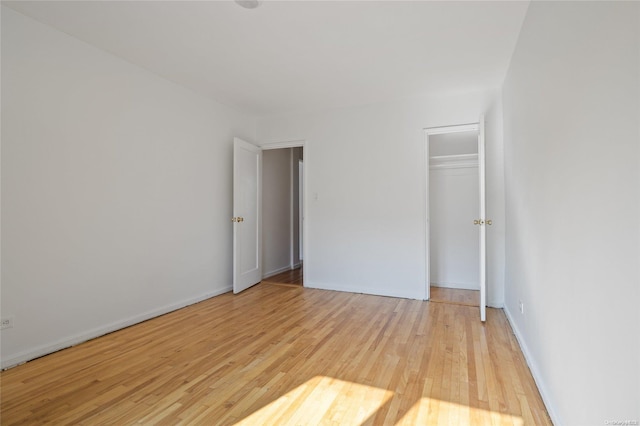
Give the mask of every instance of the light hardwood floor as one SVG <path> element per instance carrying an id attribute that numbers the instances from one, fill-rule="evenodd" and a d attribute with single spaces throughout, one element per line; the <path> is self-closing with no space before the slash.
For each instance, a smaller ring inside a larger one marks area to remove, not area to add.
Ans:
<path id="1" fill-rule="evenodd" d="M 478 321 L 478 308 L 465 306 L 264 284 L 260 284 L 238 295 L 226 294 L 39 359 L 1 373 L 2 424 L 130 424 L 357 425 L 364 424 L 413 425 L 550 424 L 547 413 L 502 310 L 487 309 L 487 323 Z"/>
<path id="2" fill-rule="evenodd" d="M 434 286 L 430 286 L 430 301 L 440 303 L 449 303 L 473 306 L 479 306 L 480 302 L 480 291 L 447 288 Z"/>
<path id="3" fill-rule="evenodd" d="M 274 284 L 296 286 L 303 286 L 303 268 L 298 268 L 292 270 L 286 271 L 277 275 L 262 280 L 262 283 L 267 284 Z"/>

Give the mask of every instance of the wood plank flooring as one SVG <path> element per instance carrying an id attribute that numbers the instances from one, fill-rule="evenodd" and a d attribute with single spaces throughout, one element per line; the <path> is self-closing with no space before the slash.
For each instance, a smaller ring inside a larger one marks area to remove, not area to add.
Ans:
<path id="1" fill-rule="evenodd" d="M 274 285 L 260 284 L 238 295 L 225 294 L 5 371 L 1 374 L 2 425 L 55 423 L 79 425 L 128 424 L 277 425 L 419 425 L 510 424 L 541 425 L 552 424 L 502 310 L 487 309 L 487 323 L 480 323 L 476 307 Z"/>
<path id="2" fill-rule="evenodd" d="M 296 286 L 303 286 L 303 268 L 298 268 L 296 269 L 290 270 L 268 278 L 263 279 L 262 283 L 270 284 L 274 284 Z"/>
<path id="3" fill-rule="evenodd" d="M 433 286 L 430 287 L 430 301 L 440 303 L 450 303 L 471 306 L 480 306 L 480 291 L 471 290 L 455 289 Z"/>

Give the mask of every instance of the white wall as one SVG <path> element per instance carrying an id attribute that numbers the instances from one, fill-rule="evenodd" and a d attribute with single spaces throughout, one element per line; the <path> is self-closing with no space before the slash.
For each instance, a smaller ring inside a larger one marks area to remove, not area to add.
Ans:
<path id="1" fill-rule="evenodd" d="M 2 23 L 2 316 L 15 316 L 14 328 L 1 331 L 3 367 L 230 289 L 232 277 L 231 176 L 232 136 L 255 140 L 254 120 L 199 96 L 95 48 L 3 7 Z"/>
<path id="2" fill-rule="evenodd" d="M 431 169 L 429 182 L 430 192 L 430 283 L 440 287 L 475 290 L 479 290 L 479 236 L 478 227 L 473 225 L 473 220 L 478 218 L 479 206 L 479 192 L 478 167 L 457 168 Z"/>
<path id="3" fill-rule="evenodd" d="M 437 98 L 419 97 L 392 102 L 312 113 L 268 117 L 258 120 L 258 139 L 263 143 L 305 139 L 305 154 L 307 211 L 306 224 L 308 232 L 305 259 L 306 286 L 420 299 L 424 297 L 426 283 L 425 214 L 426 174 L 424 128 L 437 126 L 476 122 L 480 113 L 489 111 L 488 121 L 496 128 L 499 117 L 493 104 L 497 94 L 494 90 L 456 96 Z M 488 293 L 495 296 L 502 293 L 501 284 L 490 276 Z M 489 272 L 502 269 L 501 258 L 492 254 Z M 500 141 L 488 134 L 487 143 L 490 151 Z M 494 199 L 491 208 L 501 204 Z M 492 166 L 503 167 L 500 161 Z M 492 303 L 501 304 L 496 298 Z M 496 185 L 490 179 L 488 185 Z"/>
<path id="4" fill-rule="evenodd" d="M 291 175 L 291 167 L 292 155 L 291 148 L 286 149 L 264 150 L 263 156 L 263 277 L 268 277 L 289 269 L 291 264 L 291 216 L 292 212 L 291 205 L 292 188 Z"/>
<path id="5" fill-rule="evenodd" d="M 504 107 L 507 228 L 506 308 L 555 423 L 565 425 L 602 425 L 609 421 L 640 420 L 639 363 L 640 358 L 639 241 L 640 196 L 639 125 L 640 76 L 639 57 L 640 4 L 636 2 L 531 2 L 504 86 Z M 518 300 L 524 301 L 524 315 L 518 309 Z"/>
<path id="6" fill-rule="evenodd" d="M 429 155 L 432 156 L 455 155 L 478 153 L 478 131 L 466 131 L 464 132 L 447 133 L 430 135 L 429 140 Z"/>

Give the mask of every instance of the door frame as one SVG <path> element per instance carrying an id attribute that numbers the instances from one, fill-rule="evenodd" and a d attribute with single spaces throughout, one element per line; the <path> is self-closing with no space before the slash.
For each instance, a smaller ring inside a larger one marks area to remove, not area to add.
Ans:
<path id="1" fill-rule="evenodd" d="M 430 300 L 430 201 L 430 144 L 429 140 L 430 136 L 444 134 L 472 131 L 478 132 L 478 143 L 484 145 L 484 139 L 481 142 L 483 126 L 483 116 L 479 122 L 455 125 L 444 126 L 427 128 L 423 129 L 425 134 L 425 167 L 426 171 L 425 178 L 425 221 L 425 275 L 424 300 Z M 484 293 L 486 293 L 486 282 L 484 291 L 482 291 L 482 277 L 480 278 L 481 294 L 480 306 L 481 314 L 481 318 L 484 322 L 484 318 L 482 306 L 485 302 Z M 480 274 L 484 273 L 485 268 L 480 264 Z M 481 210 L 483 210 L 484 203 L 482 199 L 480 200 Z M 480 151 L 479 154 L 479 174 L 482 166 L 480 163 Z M 481 198 L 485 194 L 480 194 Z"/>
<path id="2" fill-rule="evenodd" d="M 305 166 L 303 169 L 303 184 L 301 188 L 304 194 L 307 194 L 307 180 L 308 148 L 305 140 L 294 140 L 290 141 L 284 141 L 265 143 L 260 144 L 259 147 L 263 150 L 271 150 L 302 147 L 303 151 L 303 157 L 305 162 Z M 308 221 L 304 220 L 302 228 L 302 234 L 303 245 L 302 249 L 305 257 L 304 263 L 308 264 Z M 300 204 L 305 218 L 307 217 L 307 197 L 304 198 Z M 303 287 L 307 282 L 308 267 L 303 267 Z M 290 230 L 290 242 L 293 237 L 293 229 L 291 223 Z"/>
<path id="3" fill-rule="evenodd" d="M 304 176 L 304 156 L 303 159 L 298 159 L 298 181 L 299 185 L 298 192 L 298 219 L 299 217 L 298 226 L 299 252 L 297 261 L 303 264 L 304 260 L 304 240 L 303 236 L 304 218 L 304 201 L 305 197 L 304 184 L 305 181 Z M 303 150 L 303 156 L 304 154 L 304 148 Z"/>

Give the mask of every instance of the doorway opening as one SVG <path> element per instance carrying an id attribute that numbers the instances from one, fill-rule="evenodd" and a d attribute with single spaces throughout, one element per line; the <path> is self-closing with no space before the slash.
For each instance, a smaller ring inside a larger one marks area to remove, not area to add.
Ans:
<path id="1" fill-rule="evenodd" d="M 482 117 L 480 123 L 425 129 L 426 137 L 426 268 L 425 299 L 435 302 L 453 303 L 480 307 L 481 321 L 485 320 L 485 305 L 486 296 L 485 265 L 486 259 L 484 217 L 485 206 L 484 197 L 484 127 Z"/>
<path id="2" fill-rule="evenodd" d="M 262 283 L 298 286 L 303 286 L 302 252 L 303 228 L 303 203 L 304 187 L 302 178 L 303 146 L 288 147 L 271 149 L 263 146 L 262 172 L 263 194 L 262 240 L 263 266 Z"/>
<path id="3" fill-rule="evenodd" d="M 438 134 L 430 137 L 429 180 L 429 214 L 431 231 L 430 238 L 430 293 L 432 301 L 444 301 L 479 306 L 479 244 L 477 230 L 471 225 L 476 217 L 479 209 L 477 132 L 472 131 L 463 132 Z"/>

